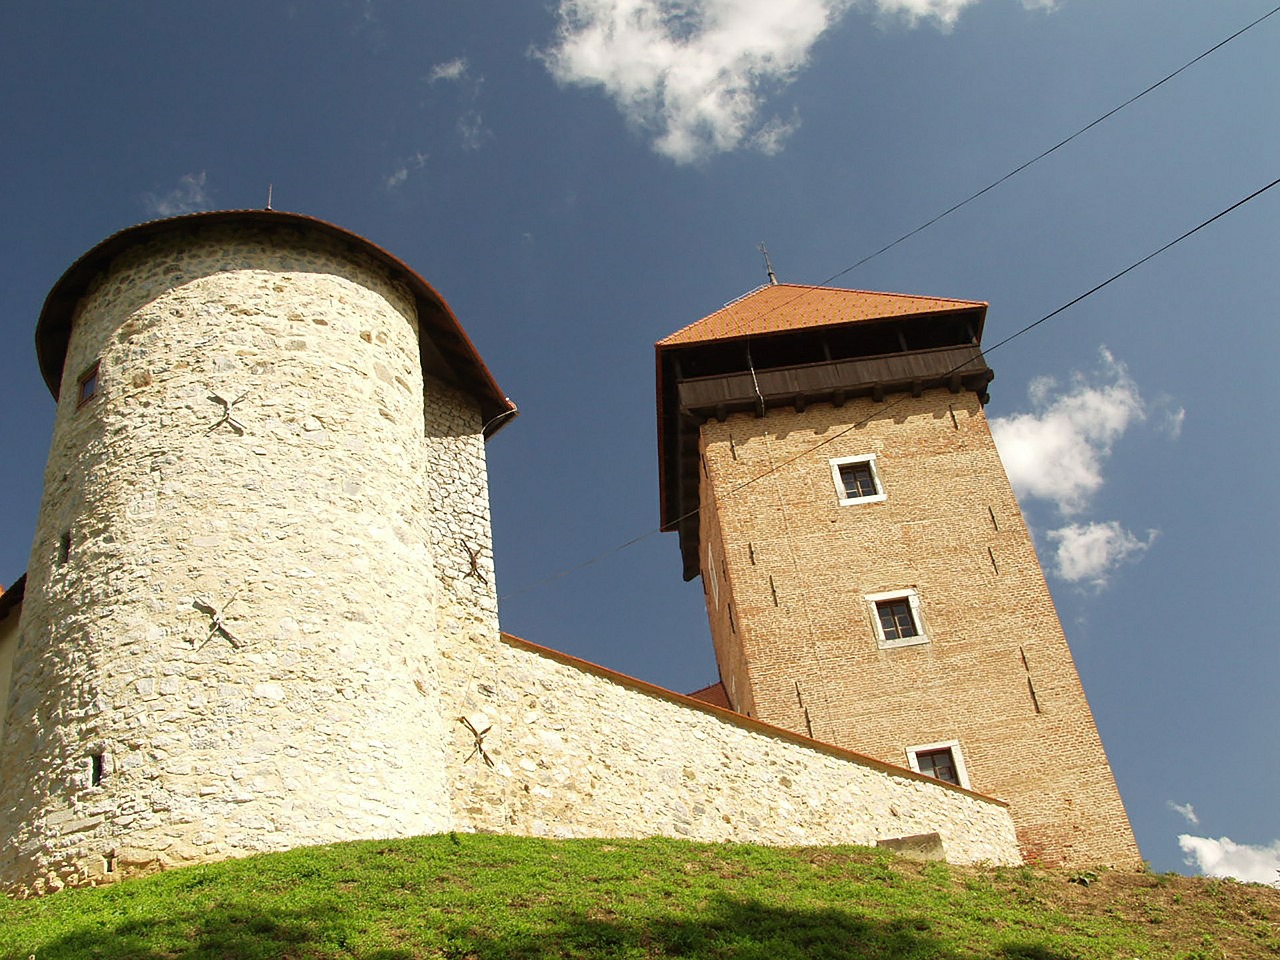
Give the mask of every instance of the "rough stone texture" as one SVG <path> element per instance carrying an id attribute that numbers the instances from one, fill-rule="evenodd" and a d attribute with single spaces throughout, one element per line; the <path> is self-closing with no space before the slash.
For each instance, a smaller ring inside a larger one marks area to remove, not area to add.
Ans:
<path id="1" fill-rule="evenodd" d="M 488 650 L 462 714 L 476 731 L 485 731 L 482 754 L 469 730 L 454 739 L 455 816 L 460 829 L 557 837 L 664 835 L 704 840 L 793 844 L 874 843 L 886 839 L 937 832 L 951 862 L 1020 863 L 1015 833 L 1005 805 L 935 781 L 815 744 L 804 744 L 791 735 L 508 637 Z"/>
<path id="2" fill-rule="evenodd" d="M 3 744 L 7 711 L 6 707 L 10 686 L 10 680 L 13 658 L 17 645 L 20 605 L 15 609 L 11 610 L 7 616 L 0 618 L 0 744 Z M 3 828 L 3 815 L 0 811 L 0 836 L 4 835 Z M 0 772 L 0 780 L 4 777 Z"/>
<path id="3" fill-rule="evenodd" d="M 414 307 L 378 268 L 301 234 L 215 228 L 177 246 L 152 241 L 119 258 L 79 306 L 67 361 L 29 575 L 0 764 L 5 773 L 0 805 L 12 824 L 0 876 L 44 889 L 118 872 L 349 837 L 432 832 L 448 827 L 435 635 L 433 527 L 424 508 L 424 407 Z M 75 380 L 100 361 L 100 393 L 77 410 Z M 89 783 L 92 753 L 104 754 L 105 777 L 97 787 Z M 214 630 L 205 602 L 220 612 L 227 631 Z M 70 533 L 69 557 L 59 561 L 60 538 Z M 233 402 L 231 424 L 213 394 Z"/>
<path id="4" fill-rule="evenodd" d="M 973 790 L 1008 800 L 1026 857 L 1054 863 L 1139 863 L 1135 842 L 1031 541 L 975 394 L 935 390 L 879 404 L 867 398 L 836 408 L 826 404 L 706 422 L 700 433 L 704 464 L 702 503 L 703 580 L 719 584 L 706 597 L 722 673 L 734 706 L 765 721 L 896 764 L 906 764 L 908 747 L 958 740 Z M 866 595 L 904 589 L 916 590 L 928 643 L 881 650 Z M 829 459 L 875 453 L 886 500 L 841 506 Z"/>
<path id="5" fill-rule="evenodd" d="M 429 496 L 440 550 L 441 687 L 452 732 L 449 777 L 455 829 L 562 837 L 667 835 L 701 839 L 785 844 L 864 843 L 927 832 L 941 834 L 946 856 L 956 862 L 1019 862 L 1015 833 L 1004 805 L 875 762 L 800 743 L 797 739 L 569 658 L 498 633 L 481 425 L 476 407 L 457 391 L 428 389 Z"/>
<path id="6" fill-rule="evenodd" d="M 317 842 L 462 829 L 563 836 L 652 834 L 783 843 L 863 842 L 937 832 L 950 860 L 1013 862 L 1019 857 L 1011 819 L 1001 803 L 823 746 L 499 635 L 482 420 L 478 403 L 433 365 L 424 377 L 413 303 L 373 260 L 305 230 L 216 226 L 134 245 L 109 265 L 76 310 L 23 607 L 0 624 L 0 695 L 7 692 L 0 744 L 0 885 L 19 894 L 108 881 L 147 870 Z M 98 395 L 77 407 L 76 378 L 99 362 Z"/>

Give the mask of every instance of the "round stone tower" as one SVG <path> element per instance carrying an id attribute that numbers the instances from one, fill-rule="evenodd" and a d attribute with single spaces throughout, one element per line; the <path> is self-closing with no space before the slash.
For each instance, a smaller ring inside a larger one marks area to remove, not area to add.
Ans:
<path id="1" fill-rule="evenodd" d="M 463 543 L 438 516 L 442 488 L 459 460 L 463 477 L 483 470 L 483 437 L 513 413 L 444 301 L 403 263 L 362 238 L 310 217 L 265 210 L 199 214 L 140 225 L 102 242 L 70 268 L 49 296 L 36 334 L 41 366 L 58 406 L 22 613 L 0 758 L 0 818 L 10 824 L 12 841 L 0 855 L 0 886 L 32 893 L 168 865 L 332 840 L 426 833 L 450 828 L 438 662 L 442 622 L 456 620 L 449 566 L 489 564 L 485 507 L 466 504 L 472 538 Z M 497 611 L 488 595 L 474 600 L 484 619 Z"/>

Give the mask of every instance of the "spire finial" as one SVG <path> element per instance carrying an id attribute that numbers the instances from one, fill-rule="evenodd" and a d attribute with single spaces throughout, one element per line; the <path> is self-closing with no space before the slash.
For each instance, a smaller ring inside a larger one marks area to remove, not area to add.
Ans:
<path id="1" fill-rule="evenodd" d="M 763 256 L 767 275 L 771 285 L 777 285 L 778 281 L 774 272 L 767 248 L 762 241 L 757 248 Z"/>

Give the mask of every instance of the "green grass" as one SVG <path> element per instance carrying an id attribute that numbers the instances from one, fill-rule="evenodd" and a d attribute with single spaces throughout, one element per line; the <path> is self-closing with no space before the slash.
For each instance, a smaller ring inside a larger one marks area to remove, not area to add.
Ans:
<path id="1" fill-rule="evenodd" d="M 985 958 L 1013 960 L 1280 958 L 1280 891 L 1238 884 L 1105 871 L 1087 886 L 1071 882 L 1071 874 L 1022 869 L 972 869 L 900 861 L 882 852 L 855 847 L 790 849 L 689 843 L 665 839 L 553 841 L 480 835 L 449 835 L 398 841 L 339 844 L 184 869 L 98 888 L 63 892 L 31 901 L 0 900 L 0 958 L 295 958 L 356 957 L 370 960 L 598 957 L 674 957 L 773 960 L 840 958 Z"/>

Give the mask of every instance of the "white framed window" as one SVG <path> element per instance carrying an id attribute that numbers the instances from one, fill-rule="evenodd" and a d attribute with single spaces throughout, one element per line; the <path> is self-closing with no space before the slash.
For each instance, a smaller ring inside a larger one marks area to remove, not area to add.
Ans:
<path id="1" fill-rule="evenodd" d="M 889 648 L 927 643 L 929 642 L 920 613 L 919 598 L 914 589 L 906 589 L 866 595 L 878 644 L 882 648 Z"/>
<path id="2" fill-rule="evenodd" d="M 971 789 L 969 779 L 958 741 L 953 740 L 907 747 L 906 752 L 909 766 L 914 771 L 967 789 Z"/>
<path id="3" fill-rule="evenodd" d="M 829 462 L 840 505 L 863 504 L 882 501 L 887 498 L 879 476 L 875 453 L 854 456 L 831 458 Z"/>

